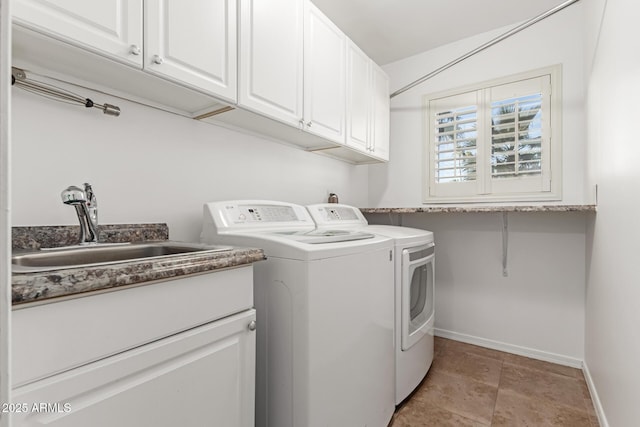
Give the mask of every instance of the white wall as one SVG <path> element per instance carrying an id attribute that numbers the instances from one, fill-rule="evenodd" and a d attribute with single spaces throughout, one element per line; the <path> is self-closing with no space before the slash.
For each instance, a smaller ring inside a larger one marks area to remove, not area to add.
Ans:
<path id="1" fill-rule="evenodd" d="M 619 427 L 636 426 L 640 417 L 640 298 L 640 286 L 638 270 L 640 231 L 638 224 L 640 213 L 640 195 L 638 191 L 640 176 L 637 160 L 640 155 L 637 124 L 640 113 L 640 39 L 637 28 L 640 21 L 640 4 L 634 0 L 593 0 L 589 2 L 588 39 L 593 47 L 586 65 L 589 76 L 589 138 L 594 180 L 598 185 L 598 212 L 588 235 L 588 256 L 585 360 L 606 419 L 602 424 Z"/>
<path id="2" fill-rule="evenodd" d="M 583 359 L 584 341 L 584 316 L 585 226 L 587 214 L 565 213 L 509 213 L 507 217 L 508 230 L 507 277 L 502 276 L 502 236 L 503 218 L 501 213 L 469 214 L 408 214 L 391 219 L 394 223 L 433 231 L 436 239 L 436 334 L 559 363 L 580 367 Z M 383 215 L 367 215 L 371 223 L 389 223 L 390 217 Z"/>
<path id="3" fill-rule="evenodd" d="M 11 250 L 10 241 L 11 232 L 10 225 L 10 217 L 11 207 L 10 203 L 11 135 L 11 109 L 9 108 L 11 101 L 9 60 L 11 56 L 11 17 L 9 0 L 0 0 L 0 243 L 0 296 L 0 402 L 11 402 L 12 364 L 12 357 L 10 349 L 11 335 L 11 271 L 10 254 Z M 0 427 L 10 427 L 11 423 L 10 415 L 6 413 L 0 413 Z"/>
<path id="4" fill-rule="evenodd" d="M 303 204 L 325 202 L 330 191 L 339 194 L 341 201 L 359 206 L 366 204 L 367 169 L 245 134 L 163 112 L 136 104 L 79 89 L 73 90 L 100 102 L 107 102 L 120 106 L 123 114 L 117 118 L 105 116 L 96 109 L 90 110 L 45 99 L 13 88 L 13 226 L 77 224 L 74 208 L 63 205 L 59 193 L 68 186 L 91 182 L 98 198 L 100 223 L 125 223 L 167 222 L 171 239 L 197 241 L 199 237 L 203 202 L 216 200 L 252 198 L 282 200 Z"/>
<path id="5" fill-rule="evenodd" d="M 402 224 L 435 231 L 436 239 L 436 326 L 441 334 L 557 362 L 579 366 L 584 357 L 585 263 L 585 239 L 587 215 L 574 213 L 509 214 L 509 277 L 502 277 L 502 214 L 426 214 L 404 215 Z M 583 34 L 583 7 L 580 2 L 455 66 L 392 100 L 390 164 L 370 166 L 369 205 L 375 207 L 422 206 L 423 95 L 556 64 L 563 64 L 563 204 L 592 203 L 591 188 L 585 184 L 586 166 L 585 93 Z M 508 30 L 501 29 L 441 47 L 385 66 L 394 91 Z M 388 217 L 378 216 L 374 221 L 387 222 Z"/>
<path id="6" fill-rule="evenodd" d="M 585 90 L 583 58 L 582 6 L 580 2 L 526 29 L 512 37 L 460 63 L 431 79 L 392 99 L 391 106 L 391 162 L 387 164 L 370 166 L 369 206 L 420 206 L 422 202 L 422 174 L 424 129 L 423 112 L 423 96 L 429 94 L 556 64 L 562 64 L 563 74 L 563 204 L 579 204 L 591 202 L 591 193 L 585 191 L 585 153 L 584 94 Z M 385 66 L 385 71 L 389 74 L 391 92 L 402 87 L 505 32 L 510 27 L 462 40 Z"/>

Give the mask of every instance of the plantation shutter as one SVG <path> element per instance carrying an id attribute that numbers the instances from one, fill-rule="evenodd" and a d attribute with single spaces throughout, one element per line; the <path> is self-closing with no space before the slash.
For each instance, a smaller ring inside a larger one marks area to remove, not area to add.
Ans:
<path id="1" fill-rule="evenodd" d="M 479 93 L 475 91 L 429 101 L 430 119 L 429 133 L 430 137 L 430 188 L 429 195 L 434 196 L 463 196 L 477 194 L 479 183 L 478 177 L 482 174 L 484 169 L 481 159 L 481 153 L 478 149 L 478 139 L 483 130 L 482 119 L 483 114 L 480 108 Z"/>
<path id="2" fill-rule="evenodd" d="M 487 88 L 490 113 L 487 118 L 490 169 L 488 186 L 491 193 L 516 193 L 549 191 L 550 185 L 549 169 L 550 157 L 550 105 L 549 101 L 550 76 L 546 75 L 539 77 Z"/>
<path id="3" fill-rule="evenodd" d="M 560 67 L 556 66 L 468 87 L 458 92 L 450 91 L 424 98 L 427 109 L 425 181 L 425 202 L 519 201 L 530 200 L 560 200 L 561 196 L 561 84 Z M 552 140 L 552 125 L 556 130 Z"/>

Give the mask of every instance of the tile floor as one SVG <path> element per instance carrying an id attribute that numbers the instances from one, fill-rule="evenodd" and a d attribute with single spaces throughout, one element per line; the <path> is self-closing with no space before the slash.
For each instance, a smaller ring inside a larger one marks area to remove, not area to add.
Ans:
<path id="1" fill-rule="evenodd" d="M 598 427 L 597 417 L 581 370 L 518 356 L 442 338 L 436 338 L 434 361 L 424 381 L 412 395 L 398 407 L 391 423 L 390 427 L 491 426 L 537 427 L 544 426 Z"/>

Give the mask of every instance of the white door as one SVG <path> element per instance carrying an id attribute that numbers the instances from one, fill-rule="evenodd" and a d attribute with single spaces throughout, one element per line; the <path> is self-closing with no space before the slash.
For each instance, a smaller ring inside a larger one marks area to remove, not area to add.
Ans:
<path id="1" fill-rule="evenodd" d="M 303 119 L 303 2 L 299 0 L 240 0 L 239 38 L 240 37 L 238 100 L 239 105 L 277 120 L 298 127 Z"/>
<path id="2" fill-rule="evenodd" d="M 75 0 L 15 0 L 11 3 L 14 22 L 61 40 L 84 48 L 127 64 L 142 67 L 143 30 L 142 25 L 143 0 L 105 0 L 97 1 Z"/>
<path id="3" fill-rule="evenodd" d="M 186 427 L 227 426 L 249 427 L 254 425 L 255 332 L 250 329 L 250 323 L 255 320 L 255 309 L 244 312 L 99 361 L 14 389 L 13 401 L 27 404 L 26 411 L 14 414 L 14 425 L 23 427 L 40 426 L 81 427 L 138 427 L 143 426 L 166 427 L 182 426 Z"/>
<path id="4" fill-rule="evenodd" d="M 304 126 L 305 130 L 338 143 L 344 144 L 345 140 L 346 110 L 346 99 L 345 84 L 346 76 L 345 59 L 346 37 L 342 31 L 338 28 L 316 7 L 309 1 L 305 1 L 305 29 L 304 70 Z"/>
<path id="5" fill-rule="evenodd" d="M 175 80 L 186 86 L 235 102 L 237 98 L 237 67 L 236 2 L 232 0 L 192 0 L 184 2 L 165 0 L 147 0 L 145 4 L 145 32 L 144 67 L 146 71 Z"/>
<path id="6" fill-rule="evenodd" d="M 370 139 L 370 145 L 373 155 L 378 158 L 385 160 L 389 160 L 390 99 L 389 94 L 389 79 L 385 72 L 376 64 L 372 62 L 372 83 L 373 109 L 371 117 L 372 118 Z"/>
<path id="7" fill-rule="evenodd" d="M 353 43 L 349 41 L 347 51 L 347 66 L 348 84 L 347 109 L 348 119 L 347 130 L 348 128 L 346 144 L 368 154 L 370 141 L 370 118 L 372 100 L 371 91 L 371 59 Z"/>
<path id="8" fill-rule="evenodd" d="M 401 346 L 402 351 L 408 350 L 428 333 L 428 323 L 434 314 L 434 255 L 435 247 L 433 243 L 426 245 L 404 249 L 402 255 L 402 281 Z"/>

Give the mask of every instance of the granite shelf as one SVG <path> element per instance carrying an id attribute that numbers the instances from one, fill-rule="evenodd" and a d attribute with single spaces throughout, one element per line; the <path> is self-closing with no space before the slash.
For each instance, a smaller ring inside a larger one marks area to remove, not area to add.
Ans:
<path id="1" fill-rule="evenodd" d="M 429 213 L 493 213 L 516 212 L 596 212 L 596 205 L 544 205 L 536 206 L 532 205 L 500 206 L 486 206 L 471 205 L 467 206 L 458 206 L 454 207 L 448 206 L 399 207 L 399 208 L 390 207 L 378 208 L 359 208 L 364 214 L 385 214 L 389 213 L 400 214 Z"/>

